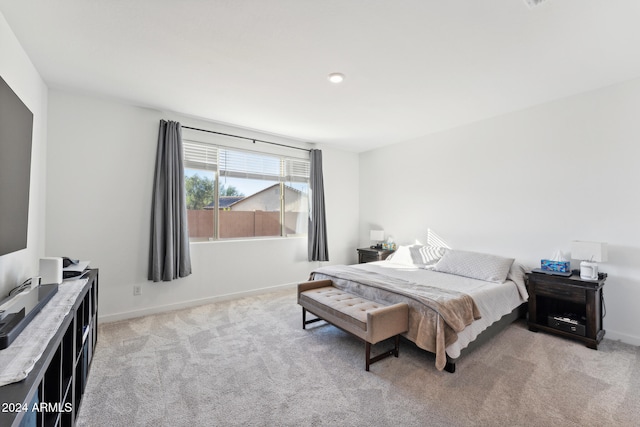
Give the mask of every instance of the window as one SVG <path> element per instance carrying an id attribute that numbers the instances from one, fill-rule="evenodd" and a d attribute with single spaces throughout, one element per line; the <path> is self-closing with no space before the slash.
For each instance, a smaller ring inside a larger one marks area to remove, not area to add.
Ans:
<path id="1" fill-rule="evenodd" d="M 278 236 L 306 235 L 309 204 L 309 180 L 310 166 L 308 160 L 267 153 L 244 150 L 189 140 L 183 140 L 185 179 L 189 233 L 191 241 Z"/>

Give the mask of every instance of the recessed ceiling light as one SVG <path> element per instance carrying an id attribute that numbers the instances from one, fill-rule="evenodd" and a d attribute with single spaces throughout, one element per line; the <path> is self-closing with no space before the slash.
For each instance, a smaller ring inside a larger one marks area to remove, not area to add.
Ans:
<path id="1" fill-rule="evenodd" d="M 345 78 L 344 74 L 340 73 L 332 73 L 328 75 L 328 77 L 329 81 L 333 83 L 341 83 Z"/>
<path id="2" fill-rule="evenodd" d="M 547 0 L 524 0 L 527 5 L 531 8 L 535 7 L 541 4 Z"/>

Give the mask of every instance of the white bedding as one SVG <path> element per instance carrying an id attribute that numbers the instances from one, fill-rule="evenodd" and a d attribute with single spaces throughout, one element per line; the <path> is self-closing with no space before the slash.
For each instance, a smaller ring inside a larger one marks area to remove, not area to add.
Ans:
<path id="1" fill-rule="evenodd" d="M 379 261 L 370 263 L 354 265 L 355 268 L 372 271 L 420 284 L 434 286 L 466 293 L 473 298 L 480 312 L 482 317 L 469 325 L 463 330 L 458 333 L 458 340 L 446 348 L 446 353 L 452 358 L 460 357 L 460 352 L 483 331 L 489 326 L 513 310 L 527 300 L 528 296 L 524 282 L 520 277 L 513 277 L 514 280 L 508 280 L 503 283 L 494 283 L 435 271 L 427 269 L 412 267 L 387 261 Z"/>

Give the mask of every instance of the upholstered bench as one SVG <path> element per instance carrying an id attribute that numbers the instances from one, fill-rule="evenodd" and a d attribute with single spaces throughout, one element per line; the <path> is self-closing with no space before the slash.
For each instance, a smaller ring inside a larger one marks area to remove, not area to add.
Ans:
<path id="1" fill-rule="evenodd" d="M 298 284 L 298 302 L 302 307 L 302 325 L 305 330 L 307 324 L 323 320 L 365 341 L 365 369 L 369 372 L 369 365 L 392 355 L 398 358 L 399 350 L 399 334 L 406 332 L 408 328 L 408 306 L 405 302 L 391 305 L 383 305 L 343 291 L 336 288 L 331 280 L 317 280 Z M 395 336 L 395 347 L 371 359 L 371 345 L 387 339 Z M 316 315 L 316 319 L 306 320 L 306 311 Z"/>

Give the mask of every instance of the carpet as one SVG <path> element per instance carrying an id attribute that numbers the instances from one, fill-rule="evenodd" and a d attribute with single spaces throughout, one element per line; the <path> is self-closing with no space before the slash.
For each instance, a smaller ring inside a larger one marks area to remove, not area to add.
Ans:
<path id="1" fill-rule="evenodd" d="M 364 370 L 364 343 L 332 326 L 319 322 L 301 329 L 301 308 L 297 305 L 295 289 L 286 290 L 100 325 L 98 343 L 77 422 L 77 426 L 417 426 L 637 426 L 640 412 L 640 348 L 605 339 L 596 352 L 578 342 L 528 330 L 524 321 L 515 322 L 491 341 L 460 360 L 455 374 L 435 370 L 433 356 L 402 339 L 399 358 L 391 357 L 372 365 L 370 373 Z M 391 345 L 385 341 L 373 347 L 373 355 Z"/>

